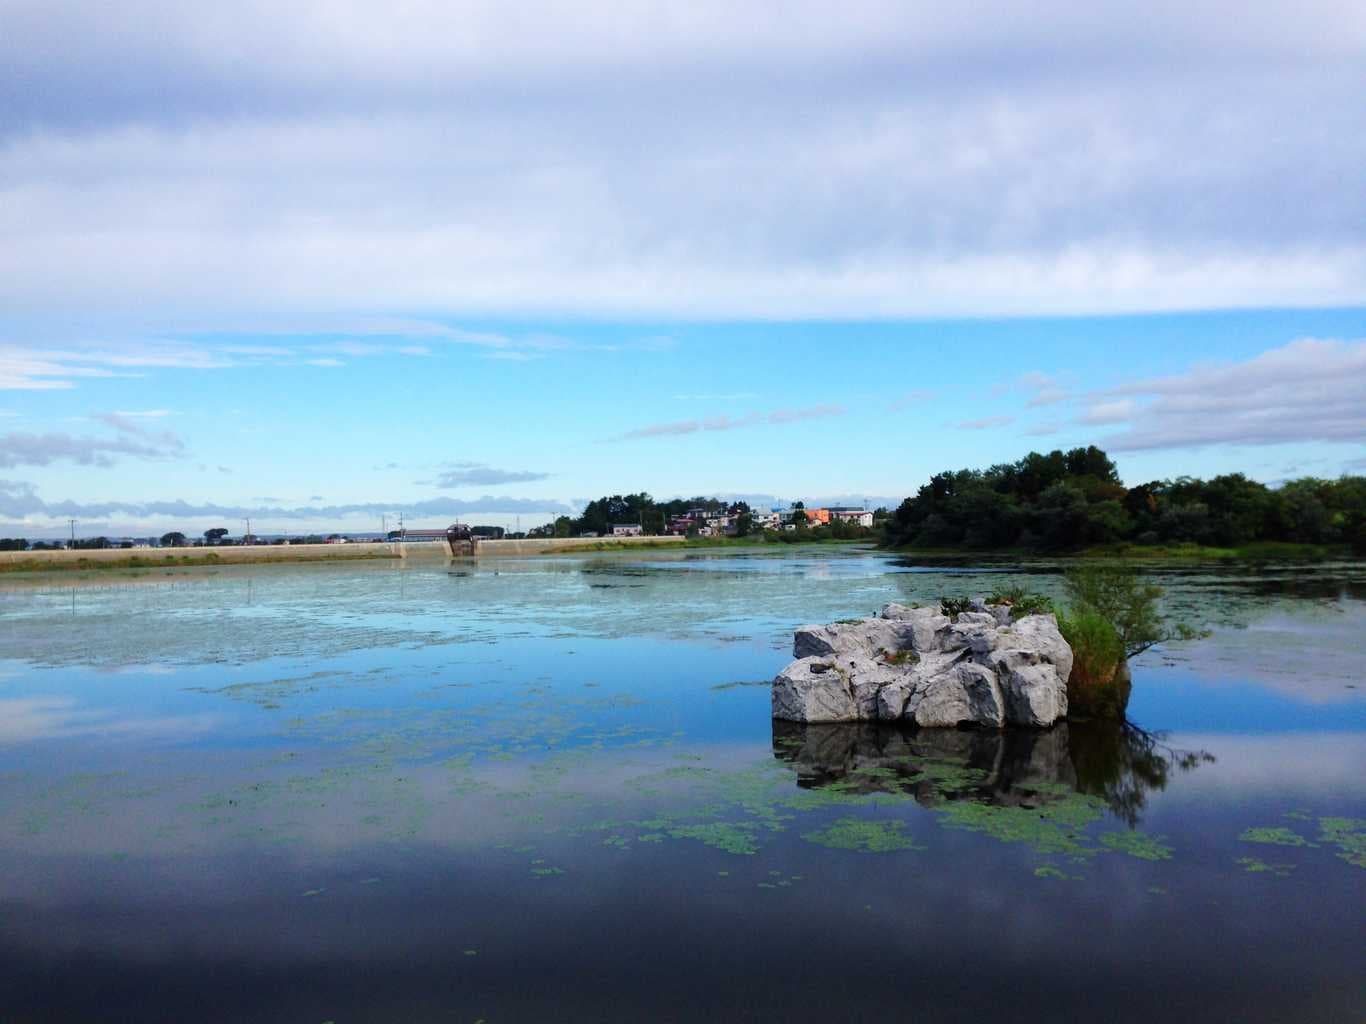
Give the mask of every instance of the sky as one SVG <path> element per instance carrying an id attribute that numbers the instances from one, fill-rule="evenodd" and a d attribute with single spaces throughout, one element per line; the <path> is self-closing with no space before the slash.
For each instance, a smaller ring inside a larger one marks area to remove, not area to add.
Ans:
<path id="1" fill-rule="evenodd" d="M 375 530 L 401 512 L 414 527 L 468 521 L 533 526 L 601 494 L 645 489 L 659 498 L 713 493 L 755 500 L 895 504 L 939 470 L 1014 460 L 1029 451 L 1096 443 L 1113 454 L 1126 481 L 1238 471 L 1268 482 L 1366 470 L 1366 8 L 1358 3 L 1126 4 L 830 4 L 80 3 L 0 1 L 0 536 L 121 534 L 183 529 Z"/>

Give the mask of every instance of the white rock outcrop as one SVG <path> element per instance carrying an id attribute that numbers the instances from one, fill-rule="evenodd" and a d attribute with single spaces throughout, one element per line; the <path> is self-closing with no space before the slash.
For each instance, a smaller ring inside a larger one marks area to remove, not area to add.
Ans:
<path id="1" fill-rule="evenodd" d="M 1067 715 L 1067 681 L 1074 657 L 1051 614 L 1033 614 L 1012 622 L 1009 607 L 978 605 L 952 619 L 936 608 L 913 608 L 890 603 L 874 618 L 798 628 L 794 635 L 794 660 L 773 680 L 772 713 L 775 719 L 803 722 L 887 721 L 926 727 L 952 727 L 969 724 L 992 728 L 1050 726 Z"/>

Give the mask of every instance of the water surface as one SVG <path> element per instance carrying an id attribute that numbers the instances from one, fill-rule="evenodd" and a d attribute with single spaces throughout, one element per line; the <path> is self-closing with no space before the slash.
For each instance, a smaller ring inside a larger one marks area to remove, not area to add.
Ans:
<path id="1" fill-rule="evenodd" d="M 842 1019 L 912 1015 L 933 1020 L 1102 1018 L 1360 1021 L 1366 1001 L 1361 943 L 1366 872 L 1366 568 L 1359 563 L 1163 571 L 1170 608 L 1215 630 L 1210 640 L 1148 653 L 1134 666 L 1133 731 L 1072 724 L 1045 733 L 907 732 L 872 725 L 804 728 L 769 721 L 767 680 L 788 660 L 793 625 L 871 613 L 882 604 L 988 592 L 1009 573 L 1056 593 L 1056 565 L 991 563 L 927 566 L 853 548 L 744 554 L 692 552 L 421 565 L 251 566 L 6 583 L 0 605 L 0 1020 L 244 1021 Z"/>

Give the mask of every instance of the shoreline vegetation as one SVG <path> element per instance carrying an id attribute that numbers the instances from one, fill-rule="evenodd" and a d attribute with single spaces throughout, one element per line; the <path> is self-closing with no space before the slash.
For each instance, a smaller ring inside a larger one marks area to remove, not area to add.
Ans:
<path id="1" fill-rule="evenodd" d="M 957 562 L 986 559 L 1055 560 L 1067 563 L 1110 561 L 1138 564 L 1180 565 L 1200 563 L 1312 562 L 1361 557 L 1351 546 L 1274 542 L 1262 542 L 1233 547 L 1217 547 L 1193 544 L 1146 546 L 1128 544 L 1100 545 L 1073 551 L 1047 552 L 1023 548 L 971 549 L 906 545 L 876 548 L 890 555 Z M 333 546 L 324 554 L 312 554 L 286 547 L 258 553 L 239 548 L 152 550 L 142 553 L 119 553 L 119 557 L 95 558 L 88 551 L 76 558 L 54 558 L 64 552 L 25 551 L 23 559 L 0 561 L 0 575 L 123 571 L 261 564 L 306 564 L 317 562 L 399 560 L 403 557 L 393 550 L 357 550 L 361 545 Z M 816 547 L 872 547 L 875 542 L 867 538 L 840 539 L 813 537 L 796 540 L 771 540 L 761 536 L 677 539 L 645 538 L 631 544 L 607 538 L 562 550 L 547 550 L 506 555 L 489 554 L 482 557 L 539 557 L 559 554 L 673 550 L 789 550 L 793 544 Z M 376 544 L 378 548 L 390 549 L 390 544 Z"/>
<path id="2" fill-rule="evenodd" d="M 892 550 L 1056 554 L 1063 553 L 1110 554 L 1132 559 L 1314 558 L 1349 550 L 1366 554 L 1366 476 L 1342 476 L 1336 479 L 1298 478 L 1272 487 L 1235 472 L 1206 480 L 1184 476 L 1126 486 L 1106 451 L 1091 446 L 1042 454 L 1034 451 L 1013 463 L 938 473 L 898 506 L 887 522 L 884 545 Z"/>
<path id="3" fill-rule="evenodd" d="M 1016 462 L 936 474 L 893 511 L 881 507 L 871 513 L 872 526 L 844 520 L 797 502 L 789 513 L 756 514 L 746 502 L 699 497 L 658 502 L 647 493 L 607 496 L 588 502 L 579 518 L 562 516 L 523 535 L 480 541 L 477 557 L 531 557 L 568 551 L 603 552 L 629 549 L 783 548 L 789 545 L 871 544 L 896 555 L 929 559 L 1048 559 L 1139 564 L 1222 562 L 1318 561 L 1366 555 L 1366 476 L 1343 476 L 1333 480 L 1305 477 L 1272 487 L 1235 472 L 1204 480 L 1183 476 L 1126 487 L 1110 457 L 1097 446 L 1028 454 Z M 162 568 L 171 566 L 403 558 L 405 553 L 384 542 L 347 545 L 234 546 L 213 544 L 228 532 L 222 528 L 205 532 L 209 547 L 131 549 L 87 545 L 77 550 L 28 550 L 23 539 L 0 538 L 0 573 Z M 631 536 L 610 535 L 623 522 L 641 531 Z M 690 524 L 686 537 L 672 532 L 680 519 Z"/>
<path id="4" fill-rule="evenodd" d="M 23 557 L 0 561 L 0 575 L 24 573 L 132 571 L 136 569 L 170 569 L 240 565 L 334 563 L 338 561 L 399 561 L 404 559 L 390 543 L 377 542 L 372 545 L 329 545 L 325 552 L 310 552 L 300 546 L 264 546 L 252 550 L 241 547 L 184 547 L 167 552 L 153 548 L 138 553 L 109 550 L 109 557 L 99 557 L 86 551 L 73 558 L 62 550 L 23 553 Z M 871 543 L 824 537 L 803 538 L 793 542 L 766 541 L 761 537 L 708 537 L 673 539 L 647 537 L 629 540 L 604 538 L 549 552 L 489 553 L 478 557 L 537 558 L 552 554 L 597 553 L 704 549 L 708 547 L 737 547 L 743 549 L 786 549 L 790 545 L 846 546 Z M 418 558 L 453 557 L 423 545 Z"/>
<path id="5" fill-rule="evenodd" d="M 1362 554 L 1346 544 L 1331 545 L 1288 542 L 1255 542 L 1233 547 L 1187 544 L 1156 545 L 1120 544 L 1095 545 L 1075 550 L 1051 551 L 1017 547 L 996 549 L 978 548 L 924 547 L 912 544 L 883 548 L 887 553 L 931 559 L 950 559 L 957 560 L 1013 558 L 1037 560 L 1043 558 L 1062 561 L 1111 560 L 1133 563 L 1157 563 L 1178 564 L 1216 562 L 1321 561 L 1343 558 L 1361 558 Z"/>

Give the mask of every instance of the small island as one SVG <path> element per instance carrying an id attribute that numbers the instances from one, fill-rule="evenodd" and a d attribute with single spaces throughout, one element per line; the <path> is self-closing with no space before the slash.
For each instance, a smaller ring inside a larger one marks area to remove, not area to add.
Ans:
<path id="1" fill-rule="evenodd" d="M 887 604 L 876 617 L 798 628 L 794 636 L 794 660 L 773 680 L 772 709 L 774 719 L 802 722 L 885 721 L 921 727 L 1049 727 L 1068 714 L 1068 683 L 1074 656 L 1052 613 L 1038 612 L 1016 616 L 1017 606 L 971 601 L 963 610 Z"/>

